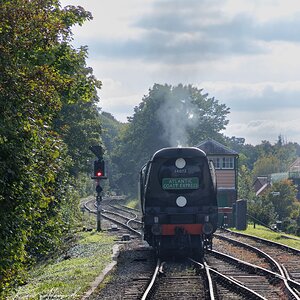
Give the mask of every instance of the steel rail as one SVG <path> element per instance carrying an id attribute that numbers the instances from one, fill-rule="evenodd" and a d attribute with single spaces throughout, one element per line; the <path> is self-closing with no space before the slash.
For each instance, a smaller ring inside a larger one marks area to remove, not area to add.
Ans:
<path id="1" fill-rule="evenodd" d="M 101 215 L 102 217 L 119 225 L 127 229 L 140 236 L 143 234 L 139 231 L 134 229 L 130 226 L 112 218 L 104 214 L 102 209 Z M 84 203 L 84 205 L 85 209 L 92 213 L 96 214 L 98 212 L 95 210 L 91 210 L 93 209 L 89 208 L 87 204 L 90 202 L 91 202 L 91 200 Z M 107 213 L 118 214 L 116 213 L 106 211 L 106 213 Z M 122 217 L 125 217 L 123 216 L 119 215 Z"/>
<path id="2" fill-rule="evenodd" d="M 281 264 L 282 269 L 285 275 L 285 277 L 288 281 L 289 282 L 289 286 L 293 285 L 292 286 L 294 287 L 292 287 L 295 294 L 299 297 L 298 299 L 300 299 L 300 285 L 299 283 L 290 278 L 290 276 L 287 270 L 284 265 Z"/>
<path id="3" fill-rule="evenodd" d="M 128 214 L 132 214 L 134 216 L 133 218 L 129 218 L 129 217 L 127 218 L 137 223 L 142 224 L 142 222 L 138 220 L 136 219 L 138 219 L 138 215 L 134 212 L 126 210 L 127 209 L 120 208 L 114 205 L 109 204 L 109 206 L 117 210 L 119 210 Z"/>
<path id="4" fill-rule="evenodd" d="M 268 240 L 266 239 L 251 235 L 243 233 L 232 231 L 228 229 L 221 229 L 224 231 L 234 235 L 243 237 L 258 241 L 271 245 L 276 246 L 283 249 L 300 255 L 300 250 L 283 244 L 273 241 Z"/>
<path id="5" fill-rule="evenodd" d="M 243 294 L 247 296 L 251 299 L 256 300 L 256 299 L 261 300 L 266 300 L 268 299 L 264 297 L 256 292 L 245 286 L 240 283 L 234 279 L 227 276 L 219 272 L 208 265 L 207 264 L 205 261 L 204 263 L 211 274 L 212 272 L 213 276 L 215 276 L 222 279 L 223 282 L 227 282 L 227 284 L 231 286 L 233 285 L 239 289 Z"/>
<path id="6" fill-rule="evenodd" d="M 117 216 L 118 216 L 125 219 L 128 222 L 126 223 L 134 222 L 140 225 L 143 224 L 139 221 L 138 221 L 134 218 L 130 218 L 121 214 L 119 214 L 119 213 L 104 209 L 102 209 L 102 212 L 111 214 Z"/>
<path id="7" fill-rule="evenodd" d="M 161 266 L 161 262 L 159 258 L 158 258 L 156 266 L 150 282 L 141 299 L 142 300 L 146 300 L 154 286 L 154 284 L 156 280 L 160 270 Z"/>
<path id="8" fill-rule="evenodd" d="M 210 300 L 214 300 L 216 299 L 213 284 L 213 282 L 210 274 L 208 265 L 205 263 L 201 263 L 191 258 L 188 258 L 188 260 L 189 260 L 195 264 L 203 270 L 204 269 L 205 271 L 208 285 L 209 297 Z"/>
<path id="9" fill-rule="evenodd" d="M 229 242 L 233 244 L 239 245 L 241 247 L 246 248 L 258 254 L 262 257 L 266 259 L 271 265 L 275 266 L 278 271 L 280 274 L 280 275 L 284 277 L 284 274 L 281 268 L 279 263 L 275 260 L 268 254 L 264 252 L 256 247 L 252 246 L 248 244 L 234 239 L 217 234 L 213 235 L 218 238 L 222 239 Z"/>
<path id="10" fill-rule="evenodd" d="M 119 210 L 128 214 L 134 215 L 133 216 L 133 218 L 127 217 L 123 215 L 116 213 L 115 214 L 120 216 L 128 220 L 126 224 L 129 226 L 131 225 L 128 225 L 132 222 L 134 222 L 140 225 L 144 224 L 140 221 L 136 219 L 138 219 L 138 215 L 135 213 L 131 211 L 126 210 L 122 208 L 116 207 L 115 205 L 107 204 L 111 207 L 116 210 Z M 114 213 L 113 211 L 112 213 Z"/>
<path id="11" fill-rule="evenodd" d="M 226 259 L 236 262 L 240 265 L 244 266 L 251 269 L 253 272 L 258 273 L 258 269 L 265 276 L 272 276 L 273 278 L 277 278 L 280 280 L 282 280 L 288 292 L 293 299 L 295 299 L 300 300 L 298 293 L 298 292 L 293 289 L 290 285 L 291 284 L 298 288 L 300 288 L 300 284 L 290 279 L 286 278 L 286 274 L 280 274 L 250 263 L 243 261 L 239 259 L 226 254 L 224 254 L 215 250 L 211 250 L 210 252 L 220 257 L 224 257 Z"/>
<path id="12" fill-rule="evenodd" d="M 101 215 L 102 217 L 115 223 L 131 231 L 139 236 L 142 236 L 142 232 L 139 231 L 134 229 L 130 226 L 121 222 L 106 215 L 102 211 Z M 108 213 L 107 211 L 106 213 Z"/>
<path id="13" fill-rule="evenodd" d="M 220 238 L 247 248 L 259 254 L 266 259 L 277 268 L 278 271 L 280 276 L 283 281 L 286 288 L 295 300 L 296 299 L 300 299 L 297 292 L 295 292 L 293 288 L 290 285 L 290 283 L 294 285 L 294 286 L 297 285 L 299 289 L 300 287 L 300 283 L 290 279 L 289 276 L 287 278 L 287 273 L 283 271 L 282 265 L 279 263 L 272 257 L 268 254 L 257 248 L 246 243 L 238 241 L 237 240 L 226 237 L 216 234 L 215 235 L 215 236 Z"/>

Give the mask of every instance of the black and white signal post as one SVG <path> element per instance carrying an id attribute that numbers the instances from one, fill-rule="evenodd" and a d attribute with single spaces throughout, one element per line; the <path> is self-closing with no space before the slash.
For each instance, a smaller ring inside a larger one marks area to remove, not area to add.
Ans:
<path id="1" fill-rule="evenodd" d="M 101 146 L 91 146 L 90 149 L 95 155 L 95 156 L 99 159 L 94 161 L 94 168 L 93 175 L 91 178 L 96 180 L 96 193 L 97 213 L 97 230 L 98 232 L 102 230 L 101 227 L 101 206 L 102 196 L 101 194 L 103 189 L 102 188 L 100 184 L 101 179 L 108 179 L 105 175 L 105 163 L 103 157 L 103 150 Z"/>

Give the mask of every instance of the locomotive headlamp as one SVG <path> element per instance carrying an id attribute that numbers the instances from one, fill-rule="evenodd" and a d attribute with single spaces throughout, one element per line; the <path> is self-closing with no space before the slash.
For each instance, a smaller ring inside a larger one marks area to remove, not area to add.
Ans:
<path id="1" fill-rule="evenodd" d="M 205 222 L 209 222 L 209 215 L 205 215 L 205 219 L 204 217 L 205 221 Z"/>
<path id="2" fill-rule="evenodd" d="M 209 235 L 213 233 L 213 229 L 214 229 L 212 224 L 210 223 L 204 223 L 203 228 L 203 233 L 207 235 Z"/>
<path id="3" fill-rule="evenodd" d="M 179 169 L 181 169 L 185 167 L 186 166 L 186 162 L 185 159 L 181 158 L 178 158 L 175 162 L 175 166 Z"/>
<path id="4" fill-rule="evenodd" d="M 181 196 L 179 196 L 176 200 L 176 202 L 177 206 L 182 207 L 184 207 L 187 203 L 187 199 L 185 197 Z"/>

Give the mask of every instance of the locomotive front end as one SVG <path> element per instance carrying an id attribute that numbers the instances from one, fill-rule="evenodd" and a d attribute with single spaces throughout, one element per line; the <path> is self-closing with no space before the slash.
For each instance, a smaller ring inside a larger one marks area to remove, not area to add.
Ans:
<path id="1" fill-rule="evenodd" d="M 212 235 L 215 231 L 217 227 L 217 212 L 216 183 L 212 165 L 210 165 L 204 152 L 196 148 L 188 147 L 190 148 L 167 148 L 160 150 L 154 154 L 144 171 L 144 176 L 141 182 L 143 186 L 143 197 L 142 201 L 144 232 L 144 238 L 150 245 L 154 247 L 159 255 L 174 253 L 202 256 L 206 247 L 211 247 L 212 243 Z"/>

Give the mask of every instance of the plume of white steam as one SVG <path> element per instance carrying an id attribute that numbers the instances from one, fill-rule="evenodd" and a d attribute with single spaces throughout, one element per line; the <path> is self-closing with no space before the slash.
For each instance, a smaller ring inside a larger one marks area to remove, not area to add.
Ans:
<path id="1" fill-rule="evenodd" d="M 192 104 L 189 96 L 184 97 L 186 98 L 181 98 L 179 101 L 177 97 L 170 97 L 165 99 L 158 112 L 157 111 L 158 118 L 161 123 L 163 127 L 163 131 L 162 138 L 169 142 L 170 146 L 177 147 L 190 146 L 186 144 L 188 143 L 188 138 L 187 129 L 197 125 L 197 121 L 194 112 L 194 108 Z"/>

